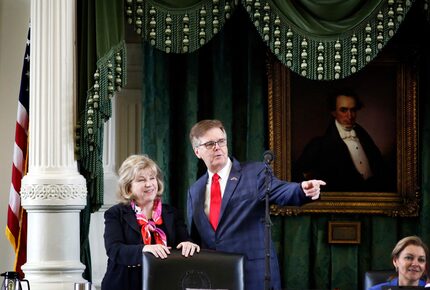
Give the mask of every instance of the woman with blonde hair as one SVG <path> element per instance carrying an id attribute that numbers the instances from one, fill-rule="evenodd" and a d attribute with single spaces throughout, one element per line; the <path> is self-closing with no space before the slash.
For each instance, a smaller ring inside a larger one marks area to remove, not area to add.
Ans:
<path id="1" fill-rule="evenodd" d="M 120 202 L 108 209 L 105 213 L 105 229 L 104 238 L 106 251 L 108 258 L 107 270 L 102 282 L 101 290 L 115 290 L 119 289 L 142 290 L 142 270 L 141 266 L 142 252 L 151 252 L 155 257 L 163 259 L 168 257 L 171 247 L 180 248 L 184 256 L 191 256 L 195 253 L 200 251 L 200 247 L 196 244 L 191 242 L 182 215 L 175 208 L 163 203 L 161 198 L 163 193 L 164 185 L 161 171 L 155 162 L 146 155 L 130 155 L 122 164 L 119 170 L 119 194 Z"/>

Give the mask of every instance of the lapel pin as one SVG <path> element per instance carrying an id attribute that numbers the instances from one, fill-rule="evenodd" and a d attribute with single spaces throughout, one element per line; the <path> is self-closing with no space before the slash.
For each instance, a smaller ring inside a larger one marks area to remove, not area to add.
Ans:
<path id="1" fill-rule="evenodd" d="M 229 180 L 233 181 L 237 181 L 239 179 L 237 177 L 233 177 Z"/>

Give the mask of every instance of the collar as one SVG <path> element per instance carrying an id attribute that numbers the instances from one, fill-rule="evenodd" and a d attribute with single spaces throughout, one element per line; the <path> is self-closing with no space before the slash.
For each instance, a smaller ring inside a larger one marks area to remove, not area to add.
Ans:
<path id="1" fill-rule="evenodd" d="M 130 204 L 132 208 L 135 213 L 141 213 L 142 211 L 142 209 L 136 204 L 134 200 L 132 200 Z"/>
<path id="2" fill-rule="evenodd" d="M 336 120 L 335 119 L 335 124 L 341 138 L 343 139 L 352 138 L 356 138 L 356 133 L 354 129 L 353 128 L 349 129 L 347 129 L 343 126 Z"/>
<path id="3" fill-rule="evenodd" d="M 227 180 L 228 177 L 230 173 L 232 167 L 232 163 L 229 157 L 226 164 L 219 172 L 216 172 L 220 177 L 221 180 Z M 207 180 L 212 180 L 212 176 L 216 173 L 215 172 L 211 172 L 208 170 L 209 179 Z"/>

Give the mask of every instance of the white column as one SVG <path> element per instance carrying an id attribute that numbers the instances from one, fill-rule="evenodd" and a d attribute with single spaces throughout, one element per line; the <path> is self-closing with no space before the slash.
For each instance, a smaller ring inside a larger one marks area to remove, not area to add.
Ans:
<path id="1" fill-rule="evenodd" d="M 74 282 L 84 282 L 82 275 L 85 266 L 80 261 L 80 229 L 79 214 L 86 204 L 86 183 L 84 178 L 79 174 L 74 154 L 74 145 L 76 82 L 75 71 L 76 55 L 75 18 L 76 4 L 74 0 L 31 0 L 31 43 L 30 74 L 30 98 L 29 161 L 28 174 L 22 179 L 22 204 L 28 213 L 27 263 L 23 266 L 23 270 L 33 290 L 73 289 Z"/>

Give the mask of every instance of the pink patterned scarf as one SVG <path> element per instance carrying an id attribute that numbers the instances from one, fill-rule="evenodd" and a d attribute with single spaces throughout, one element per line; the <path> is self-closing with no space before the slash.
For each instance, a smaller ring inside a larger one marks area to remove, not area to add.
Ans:
<path id="1" fill-rule="evenodd" d="M 162 204 L 160 199 L 156 199 L 154 202 L 152 217 L 150 220 L 145 215 L 143 211 L 136 205 L 134 201 L 131 202 L 131 205 L 136 215 L 137 221 L 141 227 L 141 232 L 143 240 L 145 245 L 149 245 L 152 244 L 151 232 L 153 234 L 156 244 L 161 244 L 167 246 L 167 240 L 166 235 L 163 230 L 156 227 L 163 224 L 162 215 Z"/>

